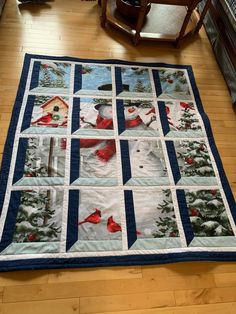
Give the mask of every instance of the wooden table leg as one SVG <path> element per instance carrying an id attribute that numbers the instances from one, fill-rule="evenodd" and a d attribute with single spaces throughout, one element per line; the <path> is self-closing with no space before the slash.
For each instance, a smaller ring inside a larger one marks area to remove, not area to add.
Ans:
<path id="1" fill-rule="evenodd" d="M 107 4 L 107 0 L 101 0 L 101 6 L 102 10 L 101 19 L 101 26 L 104 27 L 105 27 L 107 18 L 106 17 Z"/>
<path id="2" fill-rule="evenodd" d="M 188 9 L 188 10 L 183 23 L 178 37 L 176 40 L 175 45 L 178 49 L 179 48 L 180 42 L 183 38 L 188 24 L 191 17 L 193 11 L 195 7 L 192 4 Z"/>
<path id="3" fill-rule="evenodd" d="M 145 16 L 145 15 L 147 8 L 148 0 L 141 0 L 140 6 L 140 10 L 138 20 L 136 26 L 136 32 L 134 37 L 133 40 L 134 45 L 137 45 L 139 43 L 140 39 L 140 33 L 144 22 Z"/>
<path id="4" fill-rule="evenodd" d="M 203 21 L 206 14 L 211 5 L 211 0 L 207 0 L 203 10 L 200 16 L 200 18 L 197 25 L 195 29 L 195 33 L 198 33 L 203 24 Z"/>

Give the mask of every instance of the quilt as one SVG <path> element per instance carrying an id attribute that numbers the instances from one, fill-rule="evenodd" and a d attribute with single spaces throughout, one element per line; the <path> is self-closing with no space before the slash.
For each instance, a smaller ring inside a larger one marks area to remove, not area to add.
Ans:
<path id="1" fill-rule="evenodd" d="M 25 269 L 60 268 L 116 265 L 153 264 L 195 260 L 236 260 L 236 212 L 234 199 L 224 172 L 214 141 L 208 118 L 204 112 L 190 65 L 172 65 L 160 63 L 141 63 L 116 60 L 91 60 L 66 57 L 38 56 L 26 54 L 23 69 L 4 152 L 0 180 L 0 271 Z"/>

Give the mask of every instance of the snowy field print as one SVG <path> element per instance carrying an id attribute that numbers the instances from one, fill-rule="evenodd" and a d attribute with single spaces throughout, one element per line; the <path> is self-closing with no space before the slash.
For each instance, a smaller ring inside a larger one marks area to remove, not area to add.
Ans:
<path id="1" fill-rule="evenodd" d="M 91 95 L 108 96 L 112 96 L 112 91 L 113 87 L 112 85 L 111 70 L 110 66 L 97 65 L 89 64 L 79 65 L 75 66 L 75 88 L 74 93 L 81 95 Z"/>
<path id="2" fill-rule="evenodd" d="M 172 99 L 191 100 L 192 98 L 190 91 L 190 86 L 187 80 L 187 75 L 185 71 L 177 69 L 160 69 L 159 71 L 158 69 L 158 74 L 160 82 L 160 86 L 161 90 L 157 90 L 159 100 L 160 99 Z M 155 69 L 154 72 L 156 71 Z"/>
<path id="3" fill-rule="evenodd" d="M 184 185 L 213 185 L 217 184 L 217 182 L 209 153 L 206 145 L 203 140 L 181 140 L 177 141 L 174 141 L 174 145 L 181 178 L 177 184 Z"/>
<path id="4" fill-rule="evenodd" d="M 40 61 L 42 62 L 35 61 L 34 64 L 31 82 L 31 90 L 38 93 L 60 94 L 64 94 L 69 92 L 70 79 L 71 65 L 68 63 L 58 62 L 54 62 Z"/>
<path id="5" fill-rule="evenodd" d="M 55 134 L 66 134 L 67 129 L 67 125 L 69 106 L 69 101 L 68 97 L 52 96 L 36 95 L 38 96 L 30 95 L 28 99 L 26 108 L 31 107 L 32 109 L 32 115 L 30 121 L 23 122 L 22 129 L 22 133 L 39 134 L 51 134 L 52 132 Z"/>
<path id="6" fill-rule="evenodd" d="M 66 139 L 62 138 L 45 137 L 41 138 L 31 137 L 33 138 L 21 139 L 19 143 L 19 151 L 18 160 L 15 169 L 15 173 L 14 177 L 15 185 L 21 186 L 36 185 L 42 186 L 45 185 L 61 185 L 64 183 L 65 167 L 65 161 Z M 21 154 L 25 154 L 24 164 L 22 162 L 23 160 Z"/>
<path id="7" fill-rule="evenodd" d="M 134 208 L 135 216 L 137 239 L 131 248 L 132 249 L 155 249 L 177 247 L 181 246 L 179 238 L 179 232 L 176 220 L 173 203 L 172 199 L 171 190 L 168 189 L 164 190 L 149 190 L 148 192 L 143 190 L 137 191 L 133 191 Z"/>
<path id="8" fill-rule="evenodd" d="M 116 88 L 117 96 L 124 97 L 129 97 L 133 98 L 134 97 L 147 98 L 152 97 L 152 89 L 151 82 L 149 74 L 149 70 L 147 68 L 135 67 L 116 67 Z"/>
<path id="9" fill-rule="evenodd" d="M 165 111 L 168 123 L 169 132 L 165 135 L 168 137 L 202 137 L 204 134 L 201 127 L 199 119 L 196 113 L 196 109 L 195 105 L 191 102 L 177 101 L 166 101 L 165 104 Z"/>
<path id="10" fill-rule="evenodd" d="M 2 254 L 35 254 L 59 252 L 60 242 L 62 213 L 63 191 L 49 190 L 25 190 L 13 192 L 12 199 L 9 206 L 15 216 L 15 227 L 14 227 L 12 243 Z"/>
<path id="11" fill-rule="evenodd" d="M 77 98 L 74 102 L 74 106 L 73 115 L 78 115 L 79 111 L 79 128 L 73 134 L 92 136 L 93 135 L 110 136 L 114 135 L 112 101 L 111 99 L 91 98 L 81 98 L 78 100 Z M 75 108 L 76 105 L 76 110 Z"/>
<path id="12" fill-rule="evenodd" d="M 78 232 L 78 240 L 70 250 L 71 251 L 101 251 L 122 250 L 122 229 L 121 218 L 124 214 L 124 204 L 122 191 L 112 191 L 104 189 L 105 190 L 80 190 L 80 193 L 78 207 L 78 220 L 77 224 Z"/>
<path id="13" fill-rule="evenodd" d="M 160 127 L 157 121 L 157 114 L 156 109 L 152 102 L 143 100 L 136 101 L 128 100 L 118 100 L 117 104 L 118 130 L 120 135 L 127 136 L 158 136 Z"/>

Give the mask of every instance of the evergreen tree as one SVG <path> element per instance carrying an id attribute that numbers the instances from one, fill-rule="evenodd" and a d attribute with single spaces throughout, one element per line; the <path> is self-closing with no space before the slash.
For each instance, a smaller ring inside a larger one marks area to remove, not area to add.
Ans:
<path id="1" fill-rule="evenodd" d="M 48 176 L 48 171 L 46 165 L 39 164 L 38 161 L 40 161 L 39 157 L 37 157 L 37 149 L 39 145 L 39 139 L 37 138 L 29 138 L 28 142 L 28 146 L 26 152 L 25 162 L 24 169 L 24 175 L 27 177 L 43 177 Z"/>
<path id="2" fill-rule="evenodd" d="M 200 125 L 198 124 L 198 120 L 196 117 L 194 111 L 193 113 L 194 107 L 189 104 L 185 104 L 189 106 L 187 106 L 183 109 L 181 111 L 181 117 L 178 121 L 179 123 L 177 126 L 178 130 L 182 131 L 191 130 L 197 130 L 201 129 Z"/>
<path id="3" fill-rule="evenodd" d="M 210 237 L 213 236 L 229 236 L 234 235 L 230 225 L 221 196 L 219 190 L 199 190 L 192 192 L 187 192 L 186 197 L 188 208 L 190 218 L 193 229 L 194 235 L 199 237 L 206 236 Z"/>
<path id="4" fill-rule="evenodd" d="M 134 92 L 145 93 L 150 93 L 151 91 L 151 87 L 149 83 L 148 86 L 145 86 L 141 80 L 139 79 L 138 79 L 136 84 L 135 85 L 133 90 Z"/>
<path id="5" fill-rule="evenodd" d="M 154 238 L 169 237 L 178 237 L 179 235 L 178 227 L 177 227 L 173 204 L 172 200 L 171 191 L 169 190 L 163 190 L 164 198 L 163 202 L 157 207 L 158 213 L 159 213 L 159 217 L 156 221 L 157 231 L 152 234 Z M 163 217 L 160 216 L 163 215 Z"/>
<path id="6" fill-rule="evenodd" d="M 40 69 L 42 72 L 43 77 L 42 78 L 39 82 L 39 86 L 46 87 L 52 87 L 52 78 L 49 71 L 49 68 L 44 65 L 44 66 L 41 65 Z"/>
<path id="7" fill-rule="evenodd" d="M 207 177 L 214 176 L 214 170 L 213 170 L 209 154 L 208 153 L 207 148 L 204 142 L 202 141 L 183 141 L 182 144 L 181 148 L 177 153 L 177 158 L 184 162 L 184 164 L 181 168 L 181 173 L 187 176 L 194 176 Z"/>
<path id="8" fill-rule="evenodd" d="M 51 207 L 50 202 L 50 191 L 44 191 L 37 192 L 29 190 L 27 191 L 22 191 L 20 203 L 19 210 L 16 220 L 15 231 L 13 237 L 13 242 L 40 242 L 57 241 L 60 233 L 60 227 L 56 226 L 55 222 L 49 221 L 52 219 L 55 212 Z"/>

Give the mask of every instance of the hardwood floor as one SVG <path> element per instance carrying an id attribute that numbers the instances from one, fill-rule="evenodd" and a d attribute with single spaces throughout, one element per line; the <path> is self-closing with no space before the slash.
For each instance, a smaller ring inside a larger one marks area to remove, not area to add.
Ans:
<path id="1" fill-rule="evenodd" d="M 25 53 L 77 56 L 83 58 L 113 58 L 138 61 L 166 62 L 192 65 L 205 109 L 210 119 L 216 141 L 229 182 L 236 197 L 236 117 L 226 85 L 216 62 L 204 30 L 196 37 L 187 39 L 178 51 L 167 43 L 143 42 L 135 48 L 129 38 L 113 29 L 102 30 L 99 23 L 99 9 L 95 1 L 59 0 L 43 5 L 21 5 L 14 0 L 8 0 L 0 21 L 0 153 L 2 154 Z M 190 313 L 232 314 L 236 312 L 236 263 L 195 262 L 164 265 L 159 266 L 99 268 L 71 270 L 30 271 L 6 273 L 0 274 L 0 313 L 18 314 L 89 313 L 135 314 Z"/>

